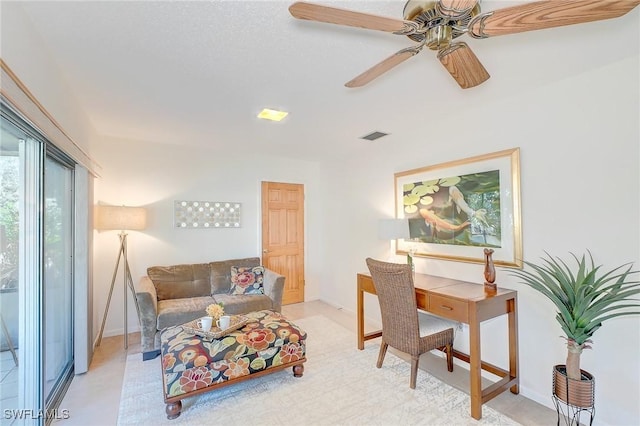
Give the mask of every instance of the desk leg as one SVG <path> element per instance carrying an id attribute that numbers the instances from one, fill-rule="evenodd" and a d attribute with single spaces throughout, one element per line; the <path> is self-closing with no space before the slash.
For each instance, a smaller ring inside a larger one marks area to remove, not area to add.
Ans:
<path id="1" fill-rule="evenodd" d="M 364 349 L 364 292 L 358 284 L 357 293 L 357 336 L 358 341 L 357 343 L 359 351 Z"/>
<path id="2" fill-rule="evenodd" d="M 481 349 L 480 324 L 477 320 L 477 316 L 476 312 L 472 312 L 470 316 L 469 328 L 470 350 L 470 389 L 471 411 L 471 416 L 475 419 L 479 420 L 482 416 L 482 393 L 481 370 Z"/>
<path id="3" fill-rule="evenodd" d="M 518 343 L 517 306 L 517 299 L 512 299 L 508 301 L 508 317 L 509 339 L 509 371 L 511 377 L 515 377 L 519 379 L 518 353 Z M 510 388 L 510 391 L 515 394 L 519 394 L 519 380 L 518 382 Z"/>

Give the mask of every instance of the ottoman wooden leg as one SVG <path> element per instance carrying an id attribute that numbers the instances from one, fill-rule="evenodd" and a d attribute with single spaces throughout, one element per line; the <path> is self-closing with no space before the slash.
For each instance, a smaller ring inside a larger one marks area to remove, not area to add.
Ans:
<path id="1" fill-rule="evenodd" d="M 171 420 L 176 418 L 180 416 L 182 407 L 182 403 L 180 400 L 175 402 L 169 403 L 166 404 L 166 408 L 165 410 L 167 415 L 167 419 Z"/>
<path id="2" fill-rule="evenodd" d="M 293 367 L 293 373 L 294 377 L 302 377 L 303 375 L 304 370 L 304 366 L 303 364 L 299 364 L 294 366 Z"/>

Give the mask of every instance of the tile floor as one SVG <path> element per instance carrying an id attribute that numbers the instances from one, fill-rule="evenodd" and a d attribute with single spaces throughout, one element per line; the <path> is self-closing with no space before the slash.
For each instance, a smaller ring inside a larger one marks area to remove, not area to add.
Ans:
<path id="1" fill-rule="evenodd" d="M 122 336 L 104 338 L 101 345 L 96 350 L 88 373 L 76 376 L 59 408 L 69 410 L 70 418 L 54 421 L 62 426 L 103 426 L 116 425 L 117 421 L 122 383 L 127 354 L 140 352 L 139 334 L 134 333 L 129 336 L 129 348 L 124 351 Z M 555 424 L 557 419 L 555 411 L 521 396 L 506 392 L 491 401 L 487 404 L 524 425 L 548 425 Z M 356 326 L 355 315 L 335 308 L 323 302 L 313 301 L 283 307 L 283 313 L 293 320 L 321 314 L 355 332 Z M 469 378 L 468 371 L 461 368 L 454 368 L 454 373 L 447 373 L 446 364 L 439 356 L 427 354 L 421 358 L 420 368 L 465 392 L 468 387 Z M 378 344 L 377 340 L 366 344 Z M 357 343 L 354 336 L 354 348 Z"/>
<path id="2" fill-rule="evenodd" d="M 11 351 L 8 350 L 0 352 L 0 407 L 4 408 L 13 408 L 18 406 L 18 367 L 15 362 Z M 0 426 L 10 426 L 14 421 L 13 419 L 7 420 L 3 414 L 0 418 Z"/>

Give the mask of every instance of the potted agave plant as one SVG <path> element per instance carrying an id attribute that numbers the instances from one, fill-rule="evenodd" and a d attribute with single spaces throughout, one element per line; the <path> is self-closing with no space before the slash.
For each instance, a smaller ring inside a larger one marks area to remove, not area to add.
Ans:
<path id="1" fill-rule="evenodd" d="M 556 318 L 566 336 L 567 350 L 566 364 L 554 366 L 554 393 L 557 398 L 573 406 L 583 408 L 594 407 L 594 377 L 580 368 L 580 357 L 583 350 L 591 348 L 591 338 L 605 320 L 622 316 L 640 314 L 640 301 L 636 298 L 640 293 L 640 282 L 632 278 L 639 271 L 632 271 L 632 264 L 625 264 L 606 272 L 600 272 L 602 265 L 596 266 L 589 251 L 588 261 L 584 254 L 580 259 L 571 253 L 578 266 L 574 270 L 559 258 L 555 258 L 547 253 L 541 264 L 523 262 L 530 270 L 511 271 L 513 275 L 521 279 L 523 283 L 543 294 L 554 304 L 557 310 Z"/>

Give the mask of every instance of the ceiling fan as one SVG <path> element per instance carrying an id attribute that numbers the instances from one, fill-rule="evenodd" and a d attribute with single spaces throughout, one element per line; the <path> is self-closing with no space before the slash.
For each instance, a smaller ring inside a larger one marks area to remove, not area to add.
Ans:
<path id="1" fill-rule="evenodd" d="M 375 65 L 345 84 L 346 87 L 359 87 L 368 83 L 421 51 L 425 46 L 437 52 L 437 57 L 449 73 L 463 89 L 474 87 L 486 81 L 490 76 L 466 42 L 453 40 L 465 34 L 477 39 L 589 22 L 620 17 L 640 4 L 640 0 L 586 0 L 582 1 L 550 0 L 533 2 L 481 13 L 479 0 L 408 0 L 404 8 L 403 19 L 398 19 L 305 2 L 296 2 L 288 8 L 294 18 L 388 32 L 407 36 L 418 44 L 401 50 Z"/>

